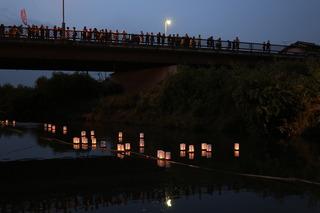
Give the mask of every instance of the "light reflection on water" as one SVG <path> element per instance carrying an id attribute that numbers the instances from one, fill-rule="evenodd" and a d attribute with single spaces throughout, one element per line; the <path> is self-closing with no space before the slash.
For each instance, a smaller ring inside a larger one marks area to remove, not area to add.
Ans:
<path id="1" fill-rule="evenodd" d="M 310 205 L 310 196 L 297 196 L 304 195 L 305 191 L 291 192 L 295 185 L 289 187 L 285 184 L 275 188 L 255 180 L 249 180 L 244 185 L 240 179 L 228 181 L 224 177 L 218 180 L 214 179 L 205 180 L 201 177 L 197 177 L 198 170 L 190 170 L 186 168 L 186 172 L 181 173 L 181 168 L 170 161 L 157 159 L 154 166 L 165 170 L 165 182 L 159 177 L 149 177 L 149 173 L 141 174 L 141 181 L 146 183 L 141 185 L 127 182 L 132 176 L 124 174 L 112 181 L 116 186 L 104 186 L 108 189 L 100 191 L 100 187 L 92 187 L 93 193 L 89 195 L 74 193 L 72 197 L 63 193 L 53 196 L 53 198 L 42 201 L 32 200 L 38 197 L 21 198 L 20 205 L 24 207 L 31 206 L 35 208 L 29 212 L 46 212 L 45 201 L 56 207 L 49 207 L 53 210 L 77 212 L 167 212 L 210 212 L 214 210 L 220 212 L 248 212 L 247 205 L 250 205 L 250 212 L 319 212 L 319 197 L 312 197 L 314 204 Z M 94 135 L 97 143 L 90 137 L 78 144 L 73 144 L 73 137 L 81 137 L 81 128 L 75 129 L 69 126 L 66 135 L 58 125 L 55 133 L 47 132 L 42 128 L 23 129 L 22 135 L 14 132 L 0 130 L 0 155 L 1 161 L 28 159 L 72 158 L 100 156 L 113 156 L 123 161 L 127 159 L 134 158 L 139 154 L 156 157 L 157 151 L 161 149 L 171 152 L 172 161 L 209 167 L 216 167 L 220 169 L 241 170 L 252 172 L 261 171 L 267 172 L 270 168 L 274 169 L 275 174 L 282 175 L 279 171 L 287 175 L 292 171 L 287 168 L 283 168 L 283 164 L 279 160 L 281 156 L 275 156 L 279 161 L 272 160 L 274 154 L 273 149 L 269 150 L 240 142 L 236 145 L 233 140 L 219 142 L 219 140 L 208 140 L 215 150 L 205 151 L 201 144 L 194 143 L 194 138 L 185 137 L 185 151 L 181 151 L 181 137 L 174 136 L 170 139 L 167 135 L 165 141 L 161 135 L 147 133 L 140 130 L 132 132 L 107 131 L 95 130 Z M 11 201 L 0 199 L 0 212 L 4 212 L 3 204 L 9 205 Z M 121 145 L 120 152 L 116 152 L 118 147 L 117 143 Z M 49 138 L 54 138 L 60 141 L 45 140 Z M 143 188 L 150 187 L 154 191 L 149 191 Z M 157 183 L 151 184 L 152 178 Z M 172 186 L 168 189 L 164 190 L 168 185 Z M 59 205 L 54 205 L 54 202 L 59 202 Z M 241 143 L 241 159 L 240 156 L 240 143 Z M 124 183 L 127 187 L 120 187 Z M 52 197 L 49 190 L 48 197 Z M 266 158 L 271 161 L 262 161 Z M 207 187 L 202 186 L 204 181 Z M 190 178 L 191 182 L 184 180 Z M 291 159 L 283 159 L 287 162 Z M 107 195 L 102 193 L 109 191 Z M 263 156 L 263 160 L 258 158 Z M 264 153 L 268 151 L 268 155 Z"/>

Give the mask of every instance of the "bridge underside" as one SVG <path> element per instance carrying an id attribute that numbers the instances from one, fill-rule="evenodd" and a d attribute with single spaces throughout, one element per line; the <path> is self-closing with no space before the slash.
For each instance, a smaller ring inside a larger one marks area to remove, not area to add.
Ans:
<path id="1" fill-rule="evenodd" d="M 160 67 L 166 67 L 174 65 L 186 65 L 207 66 L 217 64 L 243 63 L 254 63 L 263 61 L 286 60 L 297 60 L 299 58 L 263 53 L 234 52 L 187 49 L 179 49 L 133 46 L 108 46 L 98 43 L 82 43 L 80 42 L 74 43 L 70 41 L 53 41 L 55 40 L 46 41 L 2 40 L 0 43 L 0 69 L 46 70 L 83 71 L 112 71 L 112 72 L 148 69 Z"/>

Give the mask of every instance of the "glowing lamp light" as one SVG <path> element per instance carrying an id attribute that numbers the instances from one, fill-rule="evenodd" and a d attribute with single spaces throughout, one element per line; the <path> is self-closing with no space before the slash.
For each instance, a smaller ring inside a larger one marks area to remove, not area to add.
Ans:
<path id="1" fill-rule="evenodd" d="M 161 160 L 164 160 L 165 158 L 165 152 L 162 150 L 158 150 L 157 153 L 157 158 Z"/>
<path id="2" fill-rule="evenodd" d="M 84 137 L 82 137 L 81 141 L 82 139 L 82 144 L 88 144 L 88 138 Z"/>
<path id="3" fill-rule="evenodd" d="M 123 133 L 121 132 L 118 133 L 118 138 L 123 138 Z"/>
<path id="4" fill-rule="evenodd" d="M 9 126 L 7 125 L 9 125 L 9 120 L 5 120 L 5 125 Z"/>
<path id="5" fill-rule="evenodd" d="M 207 150 L 207 143 L 202 143 L 201 146 L 201 150 Z"/>
<path id="6" fill-rule="evenodd" d="M 52 128 L 52 124 L 48 124 L 48 128 L 52 129 L 50 128 Z"/>
<path id="7" fill-rule="evenodd" d="M 187 150 L 191 153 L 194 153 L 195 149 L 194 150 L 194 145 L 189 145 L 189 150 Z"/>
<path id="8" fill-rule="evenodd" d="M 139 143 L 139 147 L 145 147 L 145 144 L 144 139 L 140 139 Z"/>
<path id="9" fill-rule="evenodd" d="M 54 125 L 52 125 L 52 131 L 56 131 L 56 126 Z"/>
<path id="10" fill-rule="evenodd" d="M 239 158 L 240 156 L 240 152 L 238 151 L 234 151 L 234 157 Z"/>
<path id="11" fill-rule="evenodd" d="M 165 22 L 166 25 L 170 26 L 172 24 L 172 20 L 169 19 L 168 18 Z"/>
<path id="12" fill-rule="evenodd" d="M 140 139 L 144 139 L 144 133 L 140 133 L 139 135 Z"/>
<path id="13" fill-rule="evenodd" d="M 186 151 L 186 144 L 185 143 L 181 143 L 180 146 L 180 151 Z"/>
<path id="14" fill-rule="evenodd" d="M 91 136 L 95 136 L 95 131 L 93 130 L 91 130 L 90 133 Z"/>
<path id="15" fill-rule="evenodd" d="M 185 158 L 186 156 L 186 151 L 180 151 L 180 156 L 181 158 Z"/>
<path id="16" fill-rule="evenodd" d="M 73 143 L 76 144 L 80 144 L 80 138 L 76 137 L 73 138 Z"/>
<path id="17" fill-rule="evenodd" d="M 44 125 L 44 128 L 48 128 L 48 124 L 46 122 Z"/>
<path id="18" fill-rule="evenodd" d="M 63 126 L 63 132 L 67 132 L 68 131 L 67 126 Z"/>
<path id="19" fill-rule="evenodd" d="M 86 131 L 81 131 L 81 136 L 84 137 L 86 136 Z"/>
<path id="20" fill-rule="evenodd" d="M 117 144 L 117 151 L 120 152 L 124 152 L 125 150 L 124 145 L 122 144 Z"/>
<path id="21" fill-rule="evenodd" d="M 97 142 L 96 138 L 92 137 L 91 139 L 92 145 L 96 145 L 97 143 Z"/>
<path id="22" fill-rule="evenodd" d="M 14 128 L 16 126 L 16 122 L 17 121 L 13 120 L 12 125 Z"/>
<path id="23" fill-rule="evenodd" d="M 172 207 L 172 200 L 168 197 L 167 196 L 165 203 L 168 208 Z"/>
<path id="24" fill-rule="evenodd" d="M 166 152 L 165 155 L 165 159 L 167 160 L 171 160 L 171 152 Z"/>
<path id="25" fill-rule="evenodd" d="M 212 152 L 212 145 L 211 144 L 207 144 L 207 152 Z"/>
<path id="26" fill-rule="evenodd" d="M 240 149 L 240 144 L 239 143 L 235 143 L 234 145 L 234 149 L 235 151 L 239 151 Z"/>
<path id="27" fill-rule="evenodd" d="M 131 144 L 130 143 L 126 143 L 125 146 L 125 150 L 127 151 L 131 150 Z"/>
<path id="28" fill-rule="evenodd" d="M 102 148 L 106 148 L 107 146 L 106 141 L 101 141 L 100 144 L 101 149 Z"/>

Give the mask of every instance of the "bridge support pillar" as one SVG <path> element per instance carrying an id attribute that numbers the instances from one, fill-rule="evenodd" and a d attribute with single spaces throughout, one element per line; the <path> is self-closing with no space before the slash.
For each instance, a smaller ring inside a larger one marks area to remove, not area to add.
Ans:
<path id="1" fill-rule="evenodd" d="M 173 74 L 177 71 L 177 65 L 171 65 L 173 66 L 160 67 L 144 69 L 140 70 L 126 71 L 116 72 L 111 75 L 111 78 L 113 81 L 122 85 L 126 93 L 139 93 L 139 92 L 151 89 L 157 86 L 169 76 Z"/>

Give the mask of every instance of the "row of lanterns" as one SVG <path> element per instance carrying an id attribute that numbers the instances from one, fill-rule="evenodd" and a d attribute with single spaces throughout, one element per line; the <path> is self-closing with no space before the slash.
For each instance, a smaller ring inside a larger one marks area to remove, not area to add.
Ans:
<path id="1" fill-rule="evenodd" d="M 45 123 L 44 126 L 44 130 L 52 133 L 55 134 L 57 129 L 56 125 L 52 124 L 49 124 Z M 66 135 L 68 131 L 68 130 L 67 126 L 63 126 L 62 129 L 64 135 Z"/>
<path id="2" fill-rule="evenodd" d="M 9 120 L 1 120 L 1 122 L 0 122 L 2 126 L 8 126 L 12 125 L 12 127 L 15 127 L 16 125 L 16 121 L 14 120 L 10 122 Z"/>

